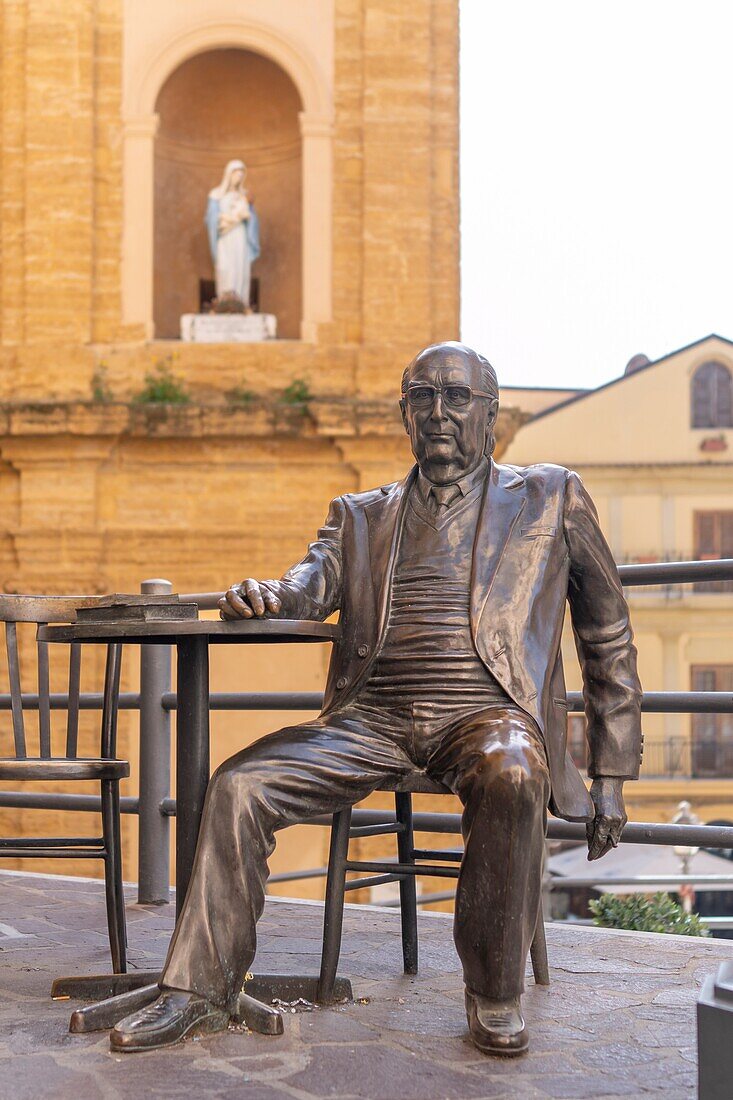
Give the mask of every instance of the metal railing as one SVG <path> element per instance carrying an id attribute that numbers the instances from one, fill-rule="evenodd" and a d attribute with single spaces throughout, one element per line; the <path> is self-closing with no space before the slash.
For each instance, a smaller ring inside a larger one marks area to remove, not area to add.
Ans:
<path id="1" fill-rule="evenodd" d="M 691 590 L 693 594 L 712 595 L 733 593 L 733 580 L 727 577 L 704 577 L 700 576 L 691 582 L 669 579 L 661 583 L 653 581 L 634 586 L 634 595 L 656 595 L 668 599 L 680 599 Z M 687 564 L 691 558 L 683 552 L 672 550 L 657 554 L 644 554 L 626 555 L 619 565 L 619 572 L 628 566 L 669 564 L 670 565 Z"/>
<path id="2" fill-rule="evenodd" d="M 691 780 L 711 778 L 733 779 L 733 740 L 724 732 L 700 733 L 694 730 L 688 735 L 645 734 L 642 779 L 666 779 Z M 588 745 L 585 735 L 585 721 L 581 719 L 578 723 L 579 728 L 577 732 L 571 728 L 567 746 L 574 761 L 581 773 L 586 774 Z"/>
<path id="3" fill-rule="evenodd" d="M 121 798 L 121 812 L 140 816 L 138 901 L 144 904 L 164 903 L 169 899 L 170 867 L 170 817 L 175 815 L 175 800 L 170 797 L 170 715 L 176 709 L 177 697 L 171 686 L 171 653 L 169 645 L 140 646 L 140 692 L 121 694 L 120 708 L 140 712 L 140 757 L 139 796 Z M 619 575 L 625 588 L 733 580 L 733 560 L 619 565 Z M 672 825 L 660 823 L 629 823 L 624 829 L 623 842 L 733 849 L 733 827 Z M 212 711 L 283 710 L 319 710 L 322 704 L 322 692 L 237 693 L 211 693 Z M 733 713 L 733 692 L 650 692 L 644 695 L 642 710 L 648 713 Z M 99 812 L 100 799 L 92 795 L 57 792 L 0 791 L 0 806 Z M 460 834 L 460 814 L 415 812 L 412 819 L 416 832 Z M 585 839 L 585 825 L 554 819 L 548 825 L 548 839 L 581 841 Z M 393 813 L 358 808 L 353 814 L 354 827 L 395 822 Z M 200 610 L 215 610 L 221 593 L 182 594 L 181 600 L 197 603 Z M 293 881 L 325 875 L 325 868 L 314 868 L 273 877 L 273 881 Z M 153 580 L 143 582 L 141 592 L 151 594 L 172 592 L 169 581 Z M 85 710 L 101 710 L 102 698 L 100 692 L 81 695 L 80 707 Z M 582 694 L 568 693 L 569 711 L 583 712 Z M 51 695 L 51 709 L 64 709 L 69 699 L 64 693 Z M 24 705 L 31 709 L 38 706 L 38 695 L 23 695 Z M 10 696 L 0 694 L 0 710 L 10 710 Z M 319 817 L 304 824 L 330 825 L 331 817 Z"/>
<path id="4" fill-rule="evenodd" d="M 643 778 L 681 778 L 690 779 L 713 778 L 733 778 L 733 741 L 723 734 L 712 733 L 703 735 L 693 731 L 690 736 L 645 736 Z"/>

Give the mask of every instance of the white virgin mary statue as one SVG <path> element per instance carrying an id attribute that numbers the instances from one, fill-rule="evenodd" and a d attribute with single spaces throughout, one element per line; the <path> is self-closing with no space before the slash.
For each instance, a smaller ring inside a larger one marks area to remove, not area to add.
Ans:
<path id="1" fill-rule="evenodd" d="M 233 295 L 242 300 L 245 306 L 249 308 L 251 264 L 260 254 L 258 218 L 245 190 L 246 166 L 242 160 L 232 160 L 227 163 L 220 185 L 209 192 L 205 219 L 215 273 L 217 299 Z"/>

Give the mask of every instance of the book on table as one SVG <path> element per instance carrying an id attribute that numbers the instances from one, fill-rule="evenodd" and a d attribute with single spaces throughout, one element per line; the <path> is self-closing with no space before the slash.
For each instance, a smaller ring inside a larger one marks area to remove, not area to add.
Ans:
<path id="1" fill-rule="evenodd" d="M 114 594 L 100 598 L 94 606 L 76 608 L 76 622 L 84 623 L 184 621 L 198 618 L 198 605 L 194 603 L 181 603 L 177 595 L 141 595 Z"/>

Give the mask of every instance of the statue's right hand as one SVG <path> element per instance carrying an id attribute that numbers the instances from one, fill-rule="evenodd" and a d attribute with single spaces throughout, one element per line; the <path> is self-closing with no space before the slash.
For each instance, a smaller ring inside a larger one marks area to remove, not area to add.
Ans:
<path id="1" fill-rule="evenodd" d="M 230 587 L 223 598 L 219 600 L 220 617 L 226 620 L 247 619 L 255 617 L 263 617 L 268 613 L 276 615 L 281 611 L 281 600 L 253 578 L 249 578 Z"/>

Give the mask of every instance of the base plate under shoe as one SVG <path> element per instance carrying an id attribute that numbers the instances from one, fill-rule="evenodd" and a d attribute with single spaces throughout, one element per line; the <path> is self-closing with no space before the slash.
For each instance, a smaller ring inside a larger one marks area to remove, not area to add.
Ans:
<path id="1" fill-rule="evenodd" d="M 485 1054 L 507 1057 L 519 1056 L 527 1052 L 529 1045 L 528 1033 L 521 1013 L 519 999 L 503 1004 L 497 1004 L 466 990 L 465 999 L 470 1036 L 475 1046 Z"/>
<path id="2" fill-rule="evenodd" d="M 135 1052 L 157 1049 L 175 1044 L 192 1035 L 208 1034 L 227 1029 L 229 1022 L 229 1013 L 217 1008 L 203 998 L 189 993 L 164 990 L 154 1002 L 121 1020 L 110 1033 L 110 1048 L 117 1052 Z"/>

